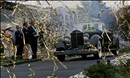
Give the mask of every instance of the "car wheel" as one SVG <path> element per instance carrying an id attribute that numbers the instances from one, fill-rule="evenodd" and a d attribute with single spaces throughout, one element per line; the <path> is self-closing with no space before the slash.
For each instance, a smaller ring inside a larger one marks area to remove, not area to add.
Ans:
<path id="1" fill-rule="evenodd" d="M 119 54 L 119 50 L 112 50 L 112 53 L 116 56 L 120 55 Z"/>
<path id="2" fill-rule="evenodd" d="M 101 37 L 98 35 L 94 35 L 90 38 L 90 42 L 89 40 L 90 44 L 91 44 L 97 48 L 98 50 L 98 52 L 96 53 L 94 53 L 94 57 L 98 58 L 102 58 L 102 54 L 103 56 L 102 52 L 102 48 L 101 39 L 100 41 Z"/>
<path id="3" fill-rule="evenodd" d="M 65 61 L 65 55 L 57 55 L 57 59 L 60 61 Z"/>
<path id="4" fill-rule="evenodd" d="M 114 46 L 115 50 L 111 50 L 111 51 L 115 56 L 119 55 L 119 39 L 118 38 L 114 36 L 113 39 L 113 43 L 115 47 Z"/>
<path id="5" fill-rule="evenodd" d="M 102 46 L 100 40 L 99 40 L 96 47 L 97 47 L 98 51 L 99 52 L 93 55 L 97 58 L 102 58 Z"/>
<path id="6" fill-rule="evenodd" d="M 85 54 L 86 55 L 81 55 L 82 59 L 87 59 L 87 55 Z"/>

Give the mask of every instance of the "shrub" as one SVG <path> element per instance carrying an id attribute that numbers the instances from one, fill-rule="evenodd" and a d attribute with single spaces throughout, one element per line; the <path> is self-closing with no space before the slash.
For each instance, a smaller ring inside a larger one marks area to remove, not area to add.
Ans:
<path id="1" fill-rule="evenodd" d="M 119 67 L 121 72 L 123 73 L 120 73 L 124 76 L 126 76 L 126 74 L 130 74 L 130 61 L 129 59 L 126 63 L 122 63 L 117 67 Z"/>
<path id="2" fill-rule="evenodd" d="M 120 48 L 119 51 L 121 53 L 130 53 L 130 46 L 125 46 L 127 47 Z"/>
<path id="3" fill-rule="evenodd" d="M 98 63 L 89 67 L 90 68 L 86 68 L 83 73 L 84 73 L 85 76 L 91 78 L 129 78 L 130 74 L 130 60 L 129 58 L 125 64 L 125 62 L 121 62 L 120 65 L 114 65 L 110 63 L 105 64 L 107 63 Z"/>
<path id="4" fill-rule="evenodd" d="M 124 77 L 126 78 L 130 78 L 130 73 L 129 73 Z"/>
<path id="5" fill-rule="evenodd" d="M 111 65 L 113 64 L 98 63 L 98 64 L 93 65 L 86 69 L 84 71 L 85 76 L 88 76 L 90 78 L 123 78 L 121 74 L 120 73 L 119 69 L 115 66 Z"/>

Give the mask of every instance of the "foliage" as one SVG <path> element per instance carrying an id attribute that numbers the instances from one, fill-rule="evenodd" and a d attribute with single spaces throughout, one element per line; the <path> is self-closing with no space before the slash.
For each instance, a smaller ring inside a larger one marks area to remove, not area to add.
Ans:
<path id="1" fill-rule="evenodd" d="M 130 46 L 125 46 L 127 47 L 120 48 L 119 51 L 121 53 L 130 53 Z"/>
<path id="2" fill-rule="evenodd" d="M 130 78 L 130 73 L 129 73 L 124 77 L 126 78 Z"/>
<path id="3" fill-rule="evenodd" d="M 127 63 L 122 62 L 121 64 L 117 66 L 118 65 L 114 65 L 110 63 L 105 64 L 107 63 L 98 63 L 89 67 L 90 68 L 86 68 L 84 71 L 85 76 L 88 76 L 90 78 L 123 78 L 127 75 L 129 75 L 130 71 L 130 60 L 128 60 Z"/>
<path id="4" fill-rule="evenodd" d="M 53 55 L 54 45 L 56 42 L 58 36 L 57 33 L 57 29 L 56 31 L 57 26 L 62 26 L 62 22 L 60 18 L 62 18 L 58 16 L 55 8 L 51 6 L 47 8 L 49 12 L 44 11 L 44 8 L 35 6 L 26 5 L 22 5 L 18 3 L 17 3 L 12 12 L 12 14 L 9 14 L 15 17 L 15 21 L 14 19 L 13 21 L 9 19 L 7 15 L 3 13 L 3 14 L 12 24 L 22 26 L 22 23 L 25 22 L 31 22 L 31 21 L 35 22 L 35 26 L 38 33 L 43 32 L 43 35 L 38 35 L 43 37 L 41 38 L 45 38 L 43 39 L 42 40 L 42 44 L 43 42 L 44 46 L 40 46 L 40 48 L 38 46 L 38 49 L 42 49 L 43 47 L 45 52 L 46 52 L 47 56 L 47 58 L 51 59 L 53 61 L 54 65 L 53 73 L 52 73 L 53 75 L 58 68 L 57 64 L 56 63 L 57 60 L 59 64 L 60 63 L 65 69 L 67 67 L 62 63 Z M 32 72 L 33 76 L 35 76 L 34 71 L 30 70 Z M 43 55 L 41 51 L 41 56 Z M 6 44 L 7 48 L 9 47 Z M 17 62 L 16 59 L 15 61 Z M 39 42 L 38 44 L 40 44 Z M 42 57 L 41 59 L 43 59 Z"/>
<path id="5" fill-rule="evenodd" d="M 93 65 L 89 67 L 89 68 L 84 70 L 84 74 L 89 77 L 92 78 L 121 78 L 123 77 L 119 74 L 118 69 L 111 64 L 107 65 L 109 64 L 102 63 L 98 63 L 98 64 Z"/>
<path id="6" fill-rule="evenodd" d="M 129 33 L 130 35 L 130 6 L 125 6 L 121 8 L 117 11 L 118 23 L 119 28 L 122 30 L 123 36 L 123 37 L 127 38 L 128 36 Z"/>
<path id="7" fill-rule="evenodd" d="M 118 66 L 120 70 L 122 73 L 120 73 L 124 76 L 130 73 L 130 61 L 129 59 L 126 63 L 126 64 L 122 62 L 122 63 Z"/>

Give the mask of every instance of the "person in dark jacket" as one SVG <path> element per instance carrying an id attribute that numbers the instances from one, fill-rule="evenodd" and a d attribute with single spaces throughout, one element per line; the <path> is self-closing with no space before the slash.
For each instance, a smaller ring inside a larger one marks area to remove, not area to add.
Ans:
<path id="1" fill-rule="evenodd" d="M 28 44 L 29 43 L 28 32 L 28 24 L 29 23 L 25 22 L 23 24 L 22 32 L 23 31 L 25 39 L 25 44 Z"/>
<path id="2" fill-rule="evenodd" d="M 17 47 L 17 54 L 16 52 L 17 58 L 22 59 L 24 58 L 22 56 L 23 52 L 24 42 L 24 38 L 23 33 L 20 27 L 18 25 L 16 26 L 15 37 L 16 41 L 15 44 Z"/>
<path id="3" fill-rule="evenodd" d="M 28 56 L 29 52 L 28 54 L 29 50 L 29 39 L 28 35 L 29 37 L 28 32 L 28 24 L 29 23 L 25 22 L 24 21 L 22 31 L 24 35 L 25 41 L 25 49 L 24 47 L 25 58 L 23 59 L 30 59 L 28 58 L 29 54 Z"/>
<path id="4" fill-rule="evenodd" d="M 29 39 L 29 43 L 31 46 L 32 51 L 33 55 L 32 53 L 32 59 L 37 59 L 37 37 L 38 37 L 36 29 L 34 26 L 35 23 L 31 21 L 30 24 L 30 26 L 28 28 Z"/>

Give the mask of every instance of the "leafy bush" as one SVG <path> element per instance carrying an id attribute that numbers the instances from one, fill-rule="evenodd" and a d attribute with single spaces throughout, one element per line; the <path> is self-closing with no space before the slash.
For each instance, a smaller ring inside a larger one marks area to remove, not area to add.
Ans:
<path id="1" fill-rule="evenodd" d="M 123 73 L 120 73 L 124 76 L 126 76 L 126 74 L 130 74 L 130 61 L 129 59 L 126 63 L 122 63 L 117 67 L 119 67 L 121 72 Z"/>
<path id="2" fill-rule="evenodd" d="M 129 73 L 124 77 L 126 78 L 130 78 L 130 73 Z"/>
<path id="3" fill-rule="evenodd" d="M 130 46 L 125 46 L 127 47 L 120 48 L 119 52 L 122 53 L 130 53 Z"/>
<path id="4" fill-rule="evenodd" d="M 88 76 L 90 78 L 123 78 L 122 75 L 120 75 L 119 69 L 111 64 L 99 63 L 94 65 L 93 65 L 89 67 L 89 68 L 84 70 L 84 71 L 85 76 Z"/>
<path id="5" fill-rule="evenodd" d="M 84 75 L 87 77 L 92 78 L 129 78 L 130 74 L 130 61 L 129 59 L 126 63 L 122 62 L 121 64 L 117 66 L 118 65 L 114 65 L 110 63 L 106 64 L 107 63 L 98 63 L 89 67 L 90 68 L 86 68 L 84 71 Z"/>

